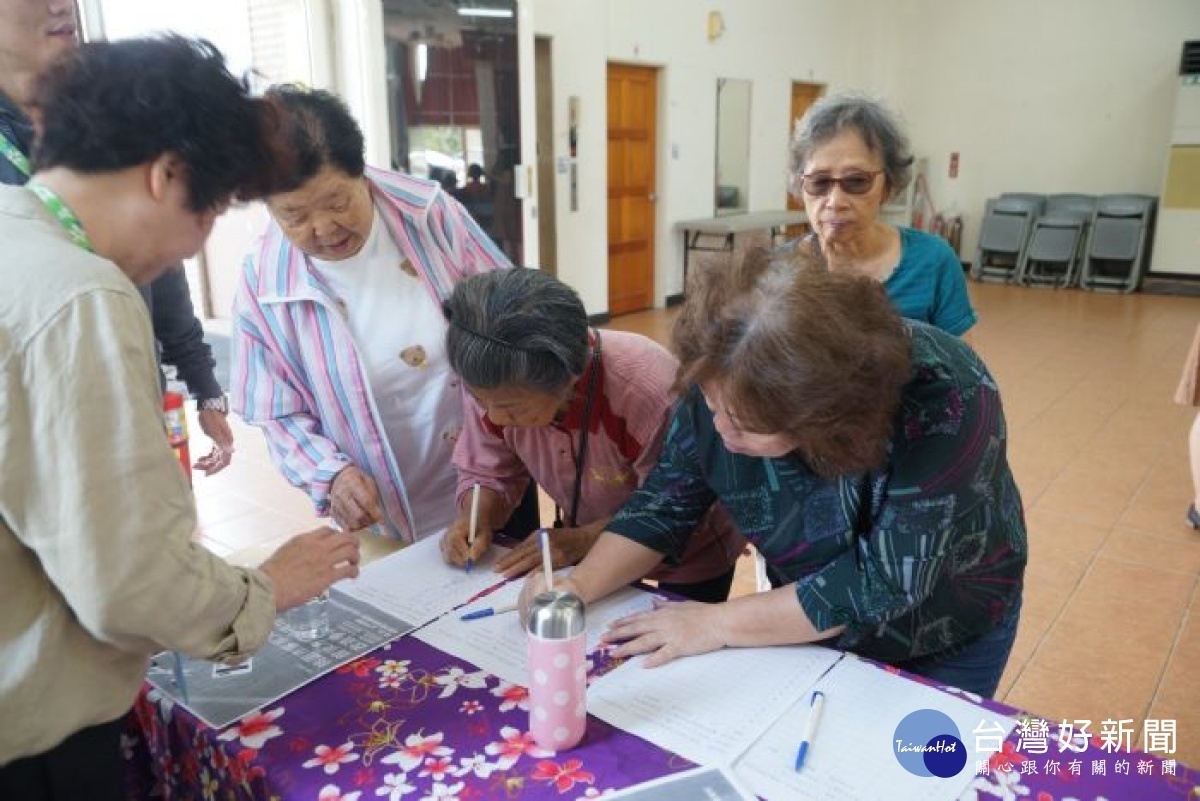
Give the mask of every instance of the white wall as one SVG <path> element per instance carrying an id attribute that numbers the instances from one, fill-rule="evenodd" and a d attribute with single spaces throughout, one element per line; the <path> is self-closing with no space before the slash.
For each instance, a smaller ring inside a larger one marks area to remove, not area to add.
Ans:
<path id="1" fill-rule="evenodd" d="M 580 292 L 590 315 L 607 310 L 607 198 L 605 105 L 606 101 L 604 29 L 605 19 L 603 4 L 594 0 L 534 0 L 532 11 L 535 32 L 552 34 L 551 55 L 553 66 L 553 160 L 568 157 L 568 97 L 580 97 L 580 121 L 577 141 L 579 194 L 577 211 L 569 211 L 569 177 L 556 172 L 557 276 Z M 523 130 L 523 140 L 532 134 Z M 522 75 L 522 82 L 533 77 Z"/>
<path id="2" fill-rule="evenodd" d="M 611 61 L 660 66 L 656 300 L 682 291 L 682 243 L 674 222 L 713 214 L 716 78 L 745 78 L 753 81 L 749 209 L 781 208 L 784 202 L 791 81 L 807 81 L 881 94 L 904 113 L 917 154 L 929 156 L 931 191 L 941 209 L 955 207 L 965 215 L 964 257 L 972 258 L 984 199 L 1003 191 L 1159 192 L 1182 40 L 1200 38 L 1200 0 L 905 0 L 851 0 L 839 3 L 792 0 L 532 0 L 534 32 L 551 37 L 554 63 L 555 157 L 566 156 L 566 105 L 569 94 L 581 96 L 579 212 L 568 211 L 566 176 L 556 175 L 559 276 L 579 290 L 591 314 L 607 310 L 605 63 Z M 727 31 L 716 42 L 706 40 L 706 16 L 713 9 L 723 14 Z M 962 154 L 958 180 L 945 178 L 950 151 Z"/>
<path id="3" fill-rule="evenodd" d="M 752 79 L 750 209 L 782 208 L 784 204 L 791 81 L 827 82 L 835 89 L 853 86 L 880 89 L 888 83 L 871 51 L 878 0 L 852 0 L 836 4 L 802 0 L 741 0 L 697 4 L 693 0 L 534 0 L 534 33 L 550 37 L 554 63 L 555 157 L 567 156 L 567 97 L 581 97 L 579 145 L 579 212 L 569 212 L 567 176 L 557 175 L 558 276 L 578 290 L 591 314 L 607 311 L 606 128 L 606 63 L 610 61 L 661 67 L 659 90 L 659 154 L 655 298 L 659 301 L 682 290 L 682 242 L 675 221 L 713 215 L 717 77 Z M 711 44 L 706 38 L 706 17 L 712 9 L 723 13 L 727 30 Z M 868 38 L 864 47 L 846 47 L 845 42 L 859 42 L 865 31 Z"/>
<path id="4" fill-rule="evenodd" d="M 929 157 L 931 193 L 940 209 L 955 207 L 965 214 L 963 257 L 974 260 L 984 200 L 1005 191 L 1158 194 L 1165 162 L 1182 42 L 1200 38 L 1200 1 L 1182 0 L 911 0 L 886 7 L 896 37 L 907 44 L 896 52 L 896 103 L 903 111 L 916 151 Z M 959 178 L 947 178 L 950 152 L 960 152 Z"/>

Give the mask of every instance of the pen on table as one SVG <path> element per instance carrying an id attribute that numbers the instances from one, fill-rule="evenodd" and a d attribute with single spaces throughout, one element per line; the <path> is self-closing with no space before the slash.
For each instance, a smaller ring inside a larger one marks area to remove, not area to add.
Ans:
<path id="1" fill-rule="evenodd" d="M 802 739 L 798 748 L 794 766 L 794 770 L 798 772 L 803 766 L 819 725 L 824 703 L 824 693 L 820 691 L 814 691 L 811 696 L 809 712 Z"/>
<path id="2" fill-rule="evenodd" d="M 467 612 L 460 616 L 460 620 L 467 621 L 479 619 L 502 614 L 513 611 L 518 610 L 518 603 L 513 602 L 493 607 L 486 607 Z"/>
<path id="3" fill-rule="evenodd" d="M 473 486 L 469 520 L 468 543 L 468 556 L 466 562 L 466 572 L 470 574 L 473 567 L 473 557 L 471 556 L 474 546 L 476 534 L 480 491 L 480 486 L 477 481 Z"/>
<path id="4" fill-rule="evenodd" d="M 173 651 L 172 654 L 174 681 L 181 698 L 184 703 L 188 703 L 188 694 L 182 655 L 178 652 Z"/>

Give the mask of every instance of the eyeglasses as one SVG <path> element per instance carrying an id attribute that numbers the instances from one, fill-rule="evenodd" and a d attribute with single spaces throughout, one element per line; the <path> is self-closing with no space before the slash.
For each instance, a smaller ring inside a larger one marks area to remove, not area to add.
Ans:
<path id="1" fill-rule="evenodd" d="M 844 193 L 851 195 L 862 195 L 868 193 L 874 185 L 876 179 L 884 170 L 868 171 L 854 170 L 836 178 L 825 172 L 818 172 L 801 176 L 801 185 L 806 194 L 816 197 L 823 197 L 829 194 L 833 189 L 834 185 L 839 185 Z"/>

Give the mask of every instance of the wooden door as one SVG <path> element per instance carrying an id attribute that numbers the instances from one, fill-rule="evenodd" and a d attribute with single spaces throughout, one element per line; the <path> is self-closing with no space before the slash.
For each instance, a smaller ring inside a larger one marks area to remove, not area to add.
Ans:
<path id="1" fill-rule="evenodd" d="M 793 82 L 791 93 L 791 105 L 790 109 L 788 138 L 789 144 L 794 137 L 796 123 L 806 113 L 809 108 L 823 93 L 824 89 L 823 85 L 809 83 Z M 792 195 L 790 188 L 791 182 L 789 177 L 788 188 L 786 192 L 786 201 L 788 210 L 803 210 L 803 204 Z M 800 236 L 807 232 L 808 226 L 804 225 L 788 226 L 785 236 L 790 239 Z"/>
<path id="2" fill-rule="evenodd" d="M 549 37 L 535 37 L 535 68 L 537 135 L 537 219 L 539 242 L 539 267 L 552 275 L 557 275 L 556 186 L 556 175 L 553 148 L 553 108 L 552 44 Z"/>
<path id="3" fill-rule="evenodd" d="M 650 308 L 653 304 L 654 278 L 656 167 L 657 69 L 609 63 L 607 79 L 609 313 L 614 316 Z"/>

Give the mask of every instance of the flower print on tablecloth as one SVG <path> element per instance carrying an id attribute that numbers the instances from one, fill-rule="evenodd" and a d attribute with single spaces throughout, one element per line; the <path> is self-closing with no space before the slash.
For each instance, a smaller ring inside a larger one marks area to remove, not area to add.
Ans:
<path id="1" fill-rule="evenodd" d="M 404 796 L 415 791 L 416 787 L 407 783 L 407 777 L 406 773 L 388 773 L 383 778 L 384 785 L 375 790 L 377 796 L 387 796 L 388 801 L 399 801 Z"/>
<path id="2" fill-rule="evenodd" d="M 568 759 L 561 764 L 550 759 L 538 761 L 530 778 L 534 780 L 553 783 L 559 793 L 566 793 L 573 789 L 577 783 L 594 784 L 595 776 L 590 772 L 583 770 L 583 762 L 577 759 Z"/>
<path id="3" fill-rule="evenodd" d="M 444 733 L 439 732 L 426 736 L 419 732 L 408 736 L 405 740 L 404 745 L 394 752 L 385 756 L 381 759 L 381 763 L 396 765 L 403 771 L 407 773 L 422 764 L 426 757 L 430 756 L 439 757 L 449 757 L 455 750 L 443 745 Z"/>
<path id="4" fill-rule="evenodd" d="M 352 674 L 360 678 L 368 678 L 378 665 L 380 665 L 382 660 L 369 656 L 365 656 L 336 668 L 335 672 L 339 674 Z"/>
<path id="5" fill-rule="evenodd" d="M 518 801 L 567 801 L 596 798 L 602 788 L 620 787 L 653 778 L 666 766 L 679 769 L 677 759 L 643 742 L 618 738 L 603 721 L 593 721 L 598 741 L 617 748 L 620 756 L 588 748 L 560 757 L 536 745 L 528 731 L 528 692 L 418 641 L 399 645 L 392 643 L 299 691 L 290 703 L 244 719 L 225 731 L 196 727 L 182 708 L 174 715 L 190 724 L 166 728 L 159 707 L 140 699 L 155 731 L 153 766 L 162 798 L 202 798 L 202 784 L 215 788 L 218 801 L 249 801 L 273 797 L 317 801 L 407 801 L 508 798 Z M 207 766 L 210 779 L 201 783 L 198 773 Z M 150 797 L 148 791 L 130 797 Z"/>
<path id="6" fill-rule="evenodd" d="M 314 750 L 315 756 L 303 763 L 303 768 L 312 768 L 321 767 L 326 774 L 332 775 L 338 772 L 342 765 L 359 760 L 359 754 L 354 753 L 354 743 L 346 742 L 338 746 L 317 745 Z"/>
<path id="7" fill-rule="evenodd" d="M 595 787 L 589 787 L 574 801 L 589 801 L 592 799 L 601 797 L 616 792 L 612 788 L 602 790 Z"/>
<path id="8" fill-rule="evenodd" d="M 492 756 L 498 756 L 496 763 L 500 770 L 507 771 L 524 755 L 541 758 L 553 756 L 554 752 L 537 745 L 531 733 L 507 726 L 499 730 L 502 740 L 489 743 L 485 748 L 485 753 Z"/>
<path id="9" fill-rule="evenodd" d="M 399 688 L 409 673 L 410 660 L 385 660 L 375 666 L 374 670 L 380 674 L 378 682 L 380 687 L 395 689 Z"/>
<path id="10" fill-rule="evenodd" d="M 491 694 L 502 699 L 499 709 L 503 713 L 514 709 L 529 710 L 529 692 L 527 688 L 522 686 L 505 682 L 501 682 L 498 686 L 491 690 Z"/>
<path id="11" fill-rule="evenodd" d="M 465 787 L 465 783 L 461 782 L 446 784 L 439 782 L 435 782 L 432 786 L 428 795 L 424 796 L 421 801 L 459 801 L 459 795 Z"/>
<path id="12" fill-rule="evenodd" d="M 488 761 L 485 754 L 475 754 L 469 757 L 459 757 L 460 767 L 455 770 L 455 775 L 461 777 L 472 775 L 485 780 L 495 772 L 501 769 L 499 765 Z"/>
<path id="13" fill-rule="evenodd" d="M 1030 795 L 1030 788 L 1022 784 L 1023 774 L 1015 770 L 1006 770 L 983 776 L 977 776 L 960 797 L 960 801 L 991 801 L 996 798 L 1002 801 L 1016 801 Z"/>
<path id="14" fill-rule="evenodd" d="M 283 730 L 275 724 L 276 720 L 284 714 L 285 708 L 281 706 L 267 712 L 253 712 L 247 715 L 218 735 L 218 739 L 225 741 L 239 740 L 243 746 L 251 749 L 260 750 L 267 741 L 283 734 Z"/>
<path id="15" fill-rule="evenodd" d="M 320 790 L 317 801 L 359 801 L 361 795 L 361 791 L 356 791 L 343 793 L 337 785 L 330 784 L 325 786 Z"/>
<path id="16" fill-rule="evenodd" d="M 421 777 L 429 777 L 436 782 L 440 782 L 444 781 L 447 775 L 457 775 L 453 766 L 452 760 L 448 757 L 425 758 L 422 768 L 417 775 Z"/>
<path id="17" fill-rule="evenodd" d="M 434 677 L 433 681 L 444 688 L 438 698 L 446 698 L 454 694 L 460 687 L 466 689 L 482 689 L 486 687 L 489 674 L 482 670 L 468 672 L 459 667 L 451 667 L 444 672 Z"/>

